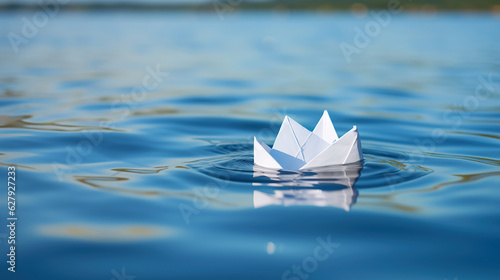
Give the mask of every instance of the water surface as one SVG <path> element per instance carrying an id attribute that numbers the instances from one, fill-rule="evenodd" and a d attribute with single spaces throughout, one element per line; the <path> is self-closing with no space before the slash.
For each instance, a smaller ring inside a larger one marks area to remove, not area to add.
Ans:
<path id="1" fill-rule="evenodd" d="M 346 13 L 228 13 L 222 21 L 216 13 L 76 12 L 57 14 L 15 53 L 6 35 L 0 38 L 0 148 L 1 178 L 6 178 L 8 165 L 17 166 L 17 274 L 6 272 L 6 230 L 2 228 L 2 279 L 133 279 L 255 279 L 499 279 L 499 263 L 500 102 L 498 76 L 500 68 L 500 19 L 484 14 L 398 15 L 347 62 L 339 46 L 342 42 L 354 44 L 356 27 L 363 28 L 371 17 L 358 18 Z M 285 172 L 268 175 L 253 170 L 253 135 L 271 145 L 286 114 L 312 130 L 326 108 L 340 136 L 357 124 L 366 161 L 348 172 L 334 170 L 322 175 Z M 34 12 L 1 14 L 0 34 L 22 33 L 22 17 L 32 18 Z M 334 245 L 323 260 L 317 259 L 316 248 L 329 240 Z M 1 216 L 7 218 L 6 191 L 2 191 Z"/>

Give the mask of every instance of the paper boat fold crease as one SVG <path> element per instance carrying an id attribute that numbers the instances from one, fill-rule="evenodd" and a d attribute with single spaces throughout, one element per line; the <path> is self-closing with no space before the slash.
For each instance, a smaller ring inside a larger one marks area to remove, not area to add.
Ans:
<path id="1" fill-rule="evenodd" d="M 272 149 L 266 144 L 254 137 L 254 164 L 260 166 L 273 169 L 298 170 L 303 170 L 326 166 L 347 164 L 362 161 L 363 157 L 361 143 L 356 125 L 339 139 L 327 111 L 325 110 L 320 120 L 312 132 L 307 129 L 289 117 L 285 116 Z"/>

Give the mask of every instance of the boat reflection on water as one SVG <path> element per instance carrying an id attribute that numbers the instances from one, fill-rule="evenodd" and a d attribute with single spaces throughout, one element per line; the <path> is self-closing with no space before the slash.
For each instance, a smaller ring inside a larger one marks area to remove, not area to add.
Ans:
<path id="1" fill-rule="evenodd" d="M 263 177 L 270 180 L 265 185 L 273 187 L 282 187 L 279 189 L 271 189 L 268 191 L 254 190 L 253 201 L 255 208 L 276 205 L 288 206 L 295 205 L 307 205 L 324 207 L 327 206 L 340 208 L 349 211 L 352 204 L 356 203 L 357 193 L 354 184 L 359 177 L 363 165 L 361 162 L 355 164 L 331 166 L 298 172 L 273 170 L 254 165 L 254 177 Z M 254 186 L 264 185 L 261 183 L 253 183 Z"/>

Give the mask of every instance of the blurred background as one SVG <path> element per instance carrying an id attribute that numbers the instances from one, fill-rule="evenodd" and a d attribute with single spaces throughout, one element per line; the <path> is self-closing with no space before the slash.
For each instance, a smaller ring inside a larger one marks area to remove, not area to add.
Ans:
<path id="1" fill-rule="evenodd" d="M 223 1 L 211 0 L 146 0 L 142 1 L 136 0 L 63 0 L 59 1 L 55 0 L 44 0 L 40 1 L 34 0 L 2 0 L 2 6 L 4 9 L 27 8 L 37 8 L 38 4 L 58 3 L 66 5 L 66 9 L 97 9 L 101 8 L 114 9 L 147 9 L 152 10 L 163 9 L 202 10 L 211 11 L 214 6 L 233 6 L 238 5 L 240 9 L 263 9 L 267 10 L 271 9 L 284 10 L 290 9 L 297 10 L 357 10 L 364 8 L 379 9 L 385 9 L 390 1 L 378 0 L 357 1 L 351 0 L 312 0 L 308 1 L 298 0 L 230 0 Z M 470 11 L 488 11 L 499 12 L 499 2 L 491 0 L 461 1 L 440 0 L 436 1 L 422 0 L 412 0 L 405 4 L 405 9 L 415 11 L 455 10 Z"/>
<path id="2" fill-rule="evenodd" d="M 0 218 L 8 225 L 8 166 L 15 166 L 16 272 L 7 271 L 12 233 L 7 226 L 0 227 L 1 279 L 303 279 L 499 279 L 500 149 L 500 3 L 493 1 L 432 1 L 404 0 L 340 1 L 258 0 L 166 1 L 0 0 L 0 178 L 4 186 L 0 192 Z M 253 166 L 253 136 L 272 146 L 285 114 L 312 130 L 327 109 L 339 136 L 357 125 L 365 159 L 363 163 L 314 172 L 264 171 Z"/>

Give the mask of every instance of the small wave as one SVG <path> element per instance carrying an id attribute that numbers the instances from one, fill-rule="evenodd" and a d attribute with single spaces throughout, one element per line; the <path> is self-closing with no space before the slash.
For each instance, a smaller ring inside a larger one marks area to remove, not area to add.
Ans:
<path id="1" fill-rule="evenodd" d="M 251 145 L 219 144 L 213 148 L 220 154 L 194 162 L 188 165 L 195 170 L 218 180 L 227 180 L 235 182 L 244 182 L 259 186 L 266 185 L 272 187 L 278 186 L 299 187 L 331 188 L 340 185 L 359 188 L 366 188 L 385 187 L 414 180 L 432 172 L 431 169 L 412 163 L 407 154 L 388 150 L 375 150 L 368 149 L 364 150 L 365 162 L 341 166 L 332 166 L 310 171 L 277 171 L 267 170 L 254 166 L 252 156 Z"/>

